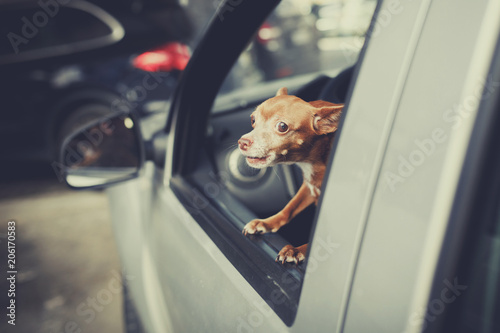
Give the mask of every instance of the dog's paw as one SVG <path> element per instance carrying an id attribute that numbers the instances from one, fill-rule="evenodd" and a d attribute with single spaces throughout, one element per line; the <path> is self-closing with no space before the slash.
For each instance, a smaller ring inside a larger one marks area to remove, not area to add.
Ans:
<path id="1" fill-rule="evenodd" d="M 257 220 L 253 220 L 245 225 L 242 232 L 244 235 L 251 234 L 261 234 L 269 232 L 275 232 L 280 228 L 278 227 L 273 227 L 267 222 L 263 220 L 255 219 Z"/>
<path id="2" fill-rule="evenodd" d="M 298 264 L 303 261 L 304 261 L 307 247 L 307 244 L 296 248 L 291 245 L 287 245 L 283 247 L 276 258 L 275 262 L 280 262 L 283 264 L 286 262 L 295 262 L 293 263 Z"/>

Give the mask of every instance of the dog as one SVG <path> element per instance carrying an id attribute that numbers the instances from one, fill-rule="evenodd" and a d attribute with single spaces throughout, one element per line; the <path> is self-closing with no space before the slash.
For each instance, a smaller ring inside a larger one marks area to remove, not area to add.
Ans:
<path id="1" fill-rule="evenodd" d="M 317 204 L 321 191 L 321 187 L 325 172 L 328 158 L 344 104 L 336 104 L 321 100 L 307 102 L 298 97 L 289 94 L 286 87 L 278 89 L 277 95 L 261 103 L 251 115 L 252 131 L 242 136 L 238 141 L 239 149 L 249 166 L 255 168 L 263 168 L 280 164 L 297 164 L 303 172 L 303 183 L 295 195 L 281 211 L 270 217 L 263 219 L 255 219 L 246 224 L 243 230 L 243 235 L 276 232 L 307 207 L 313 203 Z M 308 243 L 298 247 L 286 245 L 279 253 L 275 261 L 283 263 L 290 262 L 297 264 L 305 259 Z"/>

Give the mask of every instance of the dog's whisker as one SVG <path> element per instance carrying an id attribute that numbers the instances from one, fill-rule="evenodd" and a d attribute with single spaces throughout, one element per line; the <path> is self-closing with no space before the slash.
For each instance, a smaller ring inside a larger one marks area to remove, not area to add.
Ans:
<path id="1" fill-rule="evenodd" d="M 272 168 L 272 169 L 276 175 L 279 181 L 280 180 L 281 182 L 281 179 L 276 169 L 277 168 Z"/>
<path id="2" fill-rule="evenodd" d="M 228 143 L 228 146 L 231 147 L 237 147 L 238 145 L 238 143 Z"/>
<path id="3" fill-rule="evenodd" d="M 230 149 L 234 149 L 238 147 L 238 144 L 236 143 L 230 143 L 228 147 L 223 148 L 223 150 L 224 152 L 230 150 Z"/>

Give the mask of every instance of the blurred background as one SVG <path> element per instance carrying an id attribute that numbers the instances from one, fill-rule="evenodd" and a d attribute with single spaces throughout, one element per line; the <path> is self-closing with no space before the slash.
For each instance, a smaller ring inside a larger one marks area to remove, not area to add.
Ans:
<path id="1" fill-rule="evenodd" d="M 58 167 L 59 147 L 69 133 L 88 123 L 119 111 L 133 112 L 142 122 L 152 124 L 149 132 L 160 130 L 165 123 L 171 97 L 177 82 L 211 18 L 223 19 L 219 0 L 80 0 L 62 1 L 0 0 L 0 101 L 0 171 L 0 306 L 7 307 L 7 221 L 16 221 L 17 318 L 15 330 L 4 318 L 0 323 L 0 332 L 123 332 L 123 296 L 121 290 L 123 281 L 119 257 L 113 243 L 113 235 L 105 191 L 71 191 L 62 181 Z M 235 65 L 221 88 L 220 95 L 226 95 L 243 88 L 250 89 L 262 82 L 318 72 L 324 73 L 347 67 L 356 61 L 376 4 L 375 0 L 285 0 L 261 27 Z"/>

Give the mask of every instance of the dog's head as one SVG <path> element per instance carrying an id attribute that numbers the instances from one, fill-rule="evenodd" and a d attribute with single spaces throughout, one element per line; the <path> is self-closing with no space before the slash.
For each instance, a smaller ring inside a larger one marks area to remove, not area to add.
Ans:
<path id="1" fill-rule="evenodd" d="M 316 137 L 335 132 L 337 129 L 343 104 L 335 104 L 323 101 L 317 101 L 309 103 L 295 96 L 287 95 L 287 88 L 280 88 L 275 97 L 268 99 L 258 106 L 251 116 L 252 131 L 242 136 L 238 142 L 241 153 L 245 156 L 248 164 L 255 168 L 262 168 L 281 163 L 290 164 L 303 161 L 313 147 Z"/>

